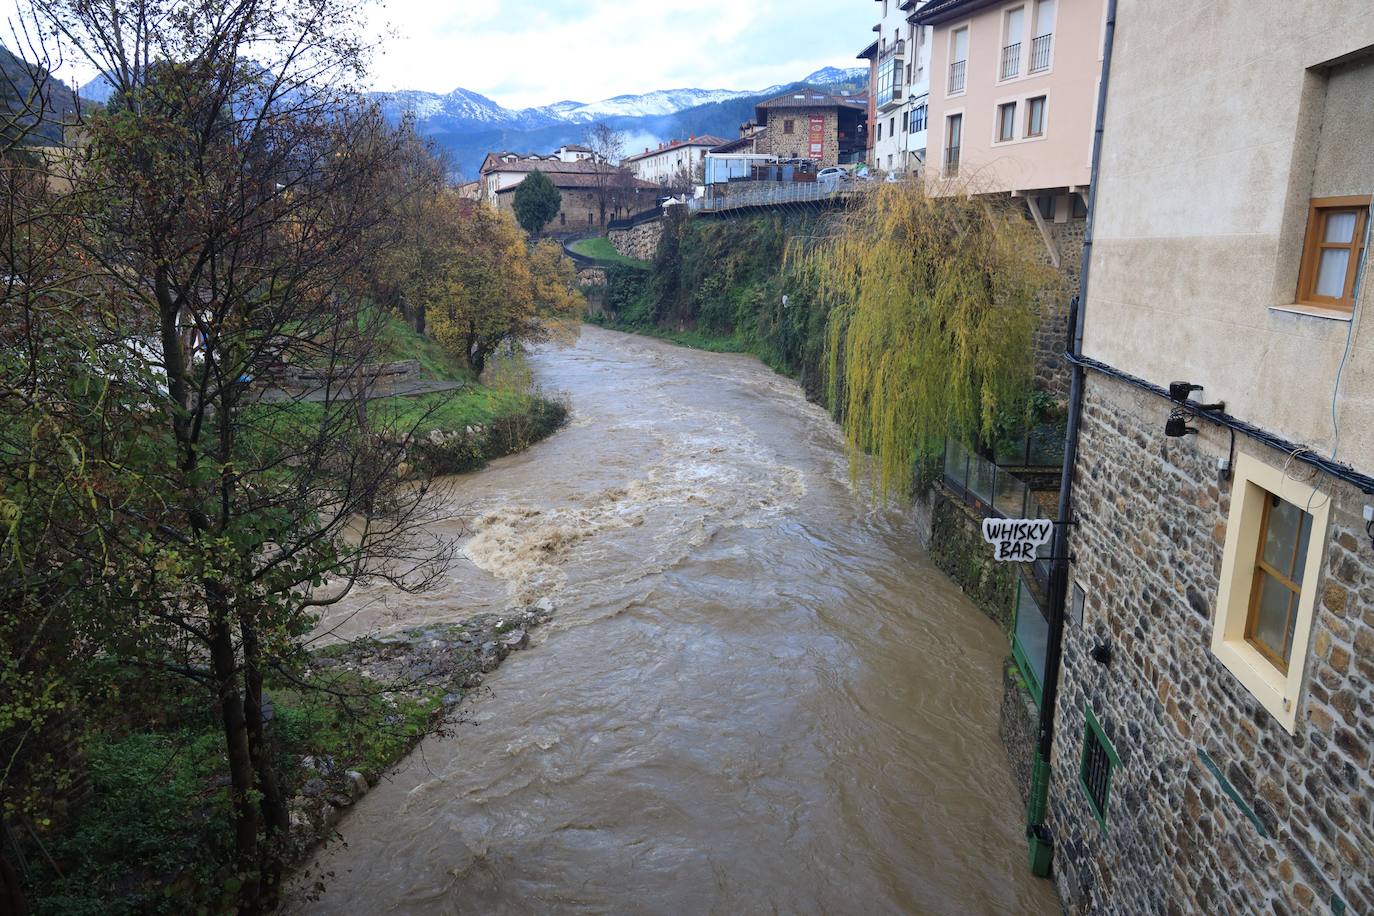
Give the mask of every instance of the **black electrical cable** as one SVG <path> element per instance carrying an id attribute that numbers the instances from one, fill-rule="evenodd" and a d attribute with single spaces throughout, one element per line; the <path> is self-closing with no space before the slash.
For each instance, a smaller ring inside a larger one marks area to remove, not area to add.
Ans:
<path id="1" fill-rule="evenodd" d="M 1304 446 L 1297 445 L 1250 423 L 1220 411 L 1208 411 L 1190 399 L 1185 404 L 1196 416 L 1245 435 L 1268 446 L 1291 456 L 1296 460 L 1314 466 L 1325 473 L 1357 488 L 1366 494 L 1374 494 L 1374 477 L 1362 474 L 1347 466 L 1322 457 Z M 1118 379 L 1140 389 L 1151 393 L 1173 404 L 1179 403 L 1169 397 L 1167 389 L 1089 357 L 1077 357 L 1067 351 L 1063 356 L 1069 362 Z"/>

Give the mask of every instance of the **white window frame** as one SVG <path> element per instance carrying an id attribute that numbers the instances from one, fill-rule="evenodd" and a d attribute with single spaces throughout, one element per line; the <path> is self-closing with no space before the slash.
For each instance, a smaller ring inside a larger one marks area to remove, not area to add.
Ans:
<path id="1" fill-rule="evenodd" d="M 1268 465 L 1253 456 L 1242 453 L 1236 463 L 1211 646 L 1212 653 L 1289 733 L 1294 733 L 1320 583 L 1330 512 L 1330 495 L 1291 478 L 1280 469 Z M 1264 503 L 1271 493 L 1311 514 L 1312 522 L 1287 673 L 1280 670 L 1247 641 L 1245 634 L 1251 599 Z"/>
<path id="2" fill-rule="evenodd" d="M 957 98 L 966 95 L 971 77 L 972 43 L 972 20 L 967 20 L 950 28 L 947 44 L 947 58 L 945 62 L 943 78 L 945 85 L 945 98 Z M 954 54 L 957 45 L 956 34 L 963 29 L 967 32 L 967 44 L 965 62 L 964 88 L 958 91 L 951 92 L 949 88 L 949 76 L 952 65 L 955 61 Z"/>

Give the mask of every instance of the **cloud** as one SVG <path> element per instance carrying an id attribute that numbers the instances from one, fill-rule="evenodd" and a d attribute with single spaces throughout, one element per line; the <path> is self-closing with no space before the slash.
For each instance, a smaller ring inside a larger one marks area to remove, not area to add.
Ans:
<path id="1" fill-rule="evenodd" d="M 375 89 L 421 89 L 444 93 L 460 86 L 486 95 L 511 108 L 526 107 L 567 99 L 590 102 L 616 95 L 682 87 L 754 89 L 795 79 L 822 66 L 859 66 L 854 55 L 870 41 L 876 6 L 859 0 L 756 0 L 713 4 L 692 0 L 659 0 L 646 4 L 617 0 L 545 0 L 537 4 L 507 0 L 464 0 L 442 3 L 431 0 L 390 0 L 367 9 L 368 28 L 379 40 L 380 52 L 373 61 L 372 79 Z M 18 0 L 0 0 L 0 20 L 13 18 Z M 91 74 L 71 68 L 63 74 L 84 82 Z"/>

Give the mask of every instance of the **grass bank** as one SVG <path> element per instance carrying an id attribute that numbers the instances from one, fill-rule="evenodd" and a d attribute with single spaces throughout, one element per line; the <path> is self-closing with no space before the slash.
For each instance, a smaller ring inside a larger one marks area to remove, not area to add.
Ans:
<path id="1" fill-rule="evenodd" d="M 614 248 L 607 237 L 594 237 L 573 242 L 569 247 L 575 253 L 604 262 L 644 270 L 648 270 L 651 266 L 650 262 L 643 261 L 625 256 Z"/>

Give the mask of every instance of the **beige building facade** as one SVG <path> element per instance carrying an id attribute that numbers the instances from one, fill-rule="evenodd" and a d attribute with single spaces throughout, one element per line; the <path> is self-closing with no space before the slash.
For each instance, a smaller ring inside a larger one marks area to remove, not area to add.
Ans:
<path id="1" fill-rule="evenodd" d="M 978 193 L 999 192 L 1026 193 L 1058 188 L 1075 193 L 1088 189 L 1093 127 L 1105 24 L 1106 0 L 1017 0 L 1008 3 L 979 0 L 934 0 L 914 13 L 914 23 L 931 26 L 929 100 L 928 181 L 934 189 L 959 188 Z"/>

